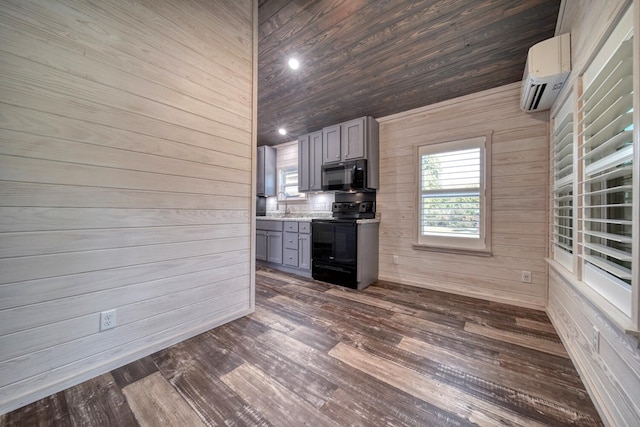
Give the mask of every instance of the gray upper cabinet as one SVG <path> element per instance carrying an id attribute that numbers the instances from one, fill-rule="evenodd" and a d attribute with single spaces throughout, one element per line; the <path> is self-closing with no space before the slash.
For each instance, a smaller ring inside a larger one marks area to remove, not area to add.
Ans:
<path id="1" fill-rule="evenodd" d="M 257 148 L 257 171 L 256 192 L 258 196 L 276 196 L 276 150 L 269 146 L 261 146 Z"/>
<path id="2" fill-rule="evenodd" d="M 310 191 L 310 142 L 309 144 L 310 135 L 309 134 L 298 137 L 298 191 L 303 192 Z"/>
<path id="3" fill-rule="evenodd" d="M 323 129 L 323 164 L 339 162 L 360 159 L 367 159 L 370 163 L 372 159 L 377 166 L 378 146 L 378 123 L 371 117 L 362 117 L 332 126 Z"/>
<path id="4" fill-rule="evenodd" d="M 314 191 L 321 191 L 321 168 L 322 164 L 323 134 L 322 130 L 313 133 L 302 136 L 298 138 L 298 165 L 299 187 L 299 192 Z"/>
<path id="5" fill-rule="evenodd" d="M 365 145 L 365 118 L 364 117 L 346 122 L 341 125 L 341 137 L 342 159 L 343 161 L 366 158 Z"/>
<path id="6" fill-rule="evenodd" d="M 323 138 L 323 151 L 322 160 L 323 164 L 338 162 L 342 160 L 341 155 L 341 125 L 339 124 L 323 128 L 322 132 Z"/>

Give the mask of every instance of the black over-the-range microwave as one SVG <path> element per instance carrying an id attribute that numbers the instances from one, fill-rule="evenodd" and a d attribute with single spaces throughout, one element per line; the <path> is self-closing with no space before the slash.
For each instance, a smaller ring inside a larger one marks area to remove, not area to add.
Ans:
<path id="1" fill-rule="evenodd" d="M 363 191 L 368 189 L 367 184 L 367 160 L 363 159 L 358 160 L 322 165 L 322 191 Z"/>

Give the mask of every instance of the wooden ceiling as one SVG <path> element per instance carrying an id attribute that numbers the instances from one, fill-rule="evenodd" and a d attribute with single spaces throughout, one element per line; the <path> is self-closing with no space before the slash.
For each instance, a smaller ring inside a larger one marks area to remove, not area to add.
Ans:
<path id="1" fill-rule="evenodd" d="M 258 111 L 258 145 L 283 143 L 328 125 L 366 115 L 380 117 L 514 82 L 521 80 L 528 48 L 537 42 L 553 37 L 561 0 L 259 0 Z M 286 63 L 292 55 L 302 63 L 297 71 L 291 70 Z M 288 130 L 288 135 L 280 136 L 276 130 L 282 126 Z"/>

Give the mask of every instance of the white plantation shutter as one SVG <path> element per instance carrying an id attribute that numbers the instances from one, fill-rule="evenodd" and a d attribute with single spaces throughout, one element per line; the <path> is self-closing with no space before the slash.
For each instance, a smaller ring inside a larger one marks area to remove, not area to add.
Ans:
<path id="1" fill-rule="evenodd" d="M 583 94 L 580 100 L 582 107 L 579 112 L 580 118 L 579 152 L 583 173 L 581 185 L 582 238 L 580 255 L 583 261 L 583 281 L 595 289 L 627 315 L 631 316 L 633 200 L 633 72 L 631 31 L 625 31 L 622 41 L 610 48 L 611 52 L 604 49 L 601 55 L 610 55 L 605 61 L 596 59 L 585 73 Z"/>
<path id="2" fill-rule="evenodd" d="M 570 96 L 560 110 L 554 121 L 554 128 L 552 145 L 553 183 L 553 246 L 554 258 L 568 269 L 573 272 L 573 247 L 574 225 L 573 199 L 574 171 L 573 158 L 574 154 L 573 145 L 573 114 L 572 109 L 574 96 Z"/>
<path id="3" fill-rule="evenodd" d="M 466 248 L 485 248 L 485 231 L 483 225 L 485 213 L 484 170 L 485 137 L 430 145 L 419 147 L 420 179 L 419 244 L 450 246 Z"/>

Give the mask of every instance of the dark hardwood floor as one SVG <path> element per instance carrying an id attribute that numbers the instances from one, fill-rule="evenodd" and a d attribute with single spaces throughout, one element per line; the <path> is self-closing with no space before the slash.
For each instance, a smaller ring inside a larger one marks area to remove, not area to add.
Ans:
<path id="1" fill-rule="evenodd" d="M 257 274 L 255 313 L 0 417 L 0 426 L 188 426 L 211 425 L 244 426 L 386 426 L 551 425 L 598 426 L 602 423 L 577 373 L 545 313 L 380 281 L 364 291 L 355 291 L 260 268 Z"/>

